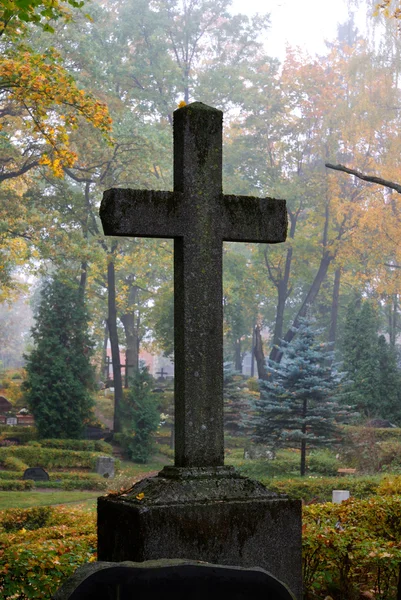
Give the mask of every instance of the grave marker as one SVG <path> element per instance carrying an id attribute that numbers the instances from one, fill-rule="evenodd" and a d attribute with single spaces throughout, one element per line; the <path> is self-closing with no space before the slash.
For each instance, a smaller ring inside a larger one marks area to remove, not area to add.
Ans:
<path id="1" fill-rule="evenodd" d="M 41 467 L 31 467 L 26 469 L 23 475 L 23 479 L 26 480 L 28 479 L 36 481 L 49 481 L 49 474 Z"/>
<path id="2" fill-rule="evenodd" d="M 301 598 L 301 503 L 284 498 L 270 492 L 258 482 L 240 476 L 233 468 L 224 465 L 223 396 L 223 369 L 222 242 L 229 241 L 278 243 L 286 240 L 287 214 L 284 200 L 222 195 L 222 112 L 200 103 L 193 103 L 174 112 L 174 192 L 164 192 L 111 189 L 104 193 L 100 212 L 105 234 L 118 236 L 174 238 L 175 412 L 175 467 L 166 467 L 156 476 L 143 480 L 121 494 L 98 498 L 98 556 L 101 561 L 147 560 L 161 558 L 182 558 L 229 565 L 262 567 L 289 585 L 297 597 Z"/>

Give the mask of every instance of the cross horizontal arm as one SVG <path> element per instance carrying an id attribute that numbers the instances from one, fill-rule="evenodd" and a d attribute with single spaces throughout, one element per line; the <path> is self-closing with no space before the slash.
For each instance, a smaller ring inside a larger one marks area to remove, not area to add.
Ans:
<path id="1" fill-rule="evenodd" d="M 287 213 L 285 200 L 269 198 L 258 198 L 245 196 L 227 195 L 223 195 L 222 234 L 223 241 L 236 241 L 260 243 L 277 243 L 286 241 L 287 229 Z"/>
<path id="2" fill-rule="evenodd" d="M 115 236 L 172 238 L 184 235 L 186 223 L 183 217 L 183 212 L 180 208 L 181 204 L 181 194 L 176 192 L 137 190 L 113 188 L 104 192 L 100 210 L 100 215 L 105 235 Z"/>

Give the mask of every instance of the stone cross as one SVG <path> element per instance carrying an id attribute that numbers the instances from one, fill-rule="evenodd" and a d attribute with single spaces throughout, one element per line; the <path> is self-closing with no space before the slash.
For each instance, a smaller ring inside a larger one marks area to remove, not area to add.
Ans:
<path id="1" fill-rule="evenodd" d="M 116 236 L 174 238 L 175 424 L 175 467 L 219 467 L 224 465 L 223 396 L 223 356 L 222 241 L 276 243 L 286 241 L 287 216 L 285 201 L 222 194 L 222 112 L 196 101 L 174 112 L 174 192 L 121 189 L 110 189 L 104 193 L 100 214 L 105 234 Z"/>

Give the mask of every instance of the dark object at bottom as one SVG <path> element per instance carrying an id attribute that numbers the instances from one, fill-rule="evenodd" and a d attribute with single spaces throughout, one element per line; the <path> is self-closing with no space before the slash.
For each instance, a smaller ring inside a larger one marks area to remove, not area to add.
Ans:
<path id="1" fill-rule="evenodd" d="M 126 562 L 119 563 L 101 562 L 82 565 L 53 597 L 53 600 L 133 600 L 134 598 L 161 597 L 165 600 L 204 600 L 208 597 L 235 600 L 248 600 L 252 598 L 262 598 L 266 600 L 295 600 L 293 595 L 286 586 L 266 571 L 259 568 L 248 569 L 239 567 L 215 565 L 198 561 L 193 561 L 161 559 L 156 561 L 147 561 L 142 563 Z"/>

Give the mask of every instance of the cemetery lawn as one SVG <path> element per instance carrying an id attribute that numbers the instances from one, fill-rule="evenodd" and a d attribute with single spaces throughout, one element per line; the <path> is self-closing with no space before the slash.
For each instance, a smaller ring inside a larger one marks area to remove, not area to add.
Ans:
<path id="1" fill-rule="evenodd" d="M 0 492 L 0 510 L 12 508 L 29 508 L 39 506 L 48 506 L 53 505 L 77 503 L 95 507 L 97 498 L 106 492 L 92 491 L 52 491 L 47 492 L 38 492 L 34 491 L 24 492 L 14 491 Z"/>

